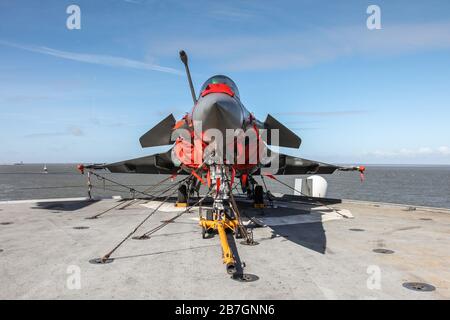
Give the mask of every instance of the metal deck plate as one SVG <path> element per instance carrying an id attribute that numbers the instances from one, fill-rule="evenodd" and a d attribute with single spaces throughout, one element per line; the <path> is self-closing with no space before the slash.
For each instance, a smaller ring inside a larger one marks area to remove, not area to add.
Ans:
<path id="1" fill-rule="evenodd" d="M 259 277 L 255 275 L 251 274 L 235 274 L 231 276 L 231 280 L 232 279 L 239 282 L 253 282 L 259 280 Z"/>
<path id="2" fill-rule="evenodd" d="M 426 283 L 412 282 L 405 282 L 407 283 L 403 283 L 403 287 L 404 287 L 411 290 L 421 292 L 430 292 L 435 290 L 436 288 L 432 285 Z"/>
<path id="3" fill-rule="evenodd" d="M 392 254 L 395 252 L 392 250 L 380 248 L 377 249 L 374 249 L 373 252 L 383 254 Z"/>

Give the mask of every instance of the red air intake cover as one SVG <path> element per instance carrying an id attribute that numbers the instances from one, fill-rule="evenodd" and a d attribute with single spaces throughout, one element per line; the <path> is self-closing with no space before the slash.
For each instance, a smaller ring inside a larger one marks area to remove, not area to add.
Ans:
<path id="1" fill-rule="evenodd" d="M 234 92 L 233 91 L 228 85 L 220 83 L 216 83 L 218 84 L 208 84 L 204 91 L 201 94 L 202 98 L 203 97 L 211 93 L 224 93 L 229 95 L 232 97 L 234 96 Z"/>

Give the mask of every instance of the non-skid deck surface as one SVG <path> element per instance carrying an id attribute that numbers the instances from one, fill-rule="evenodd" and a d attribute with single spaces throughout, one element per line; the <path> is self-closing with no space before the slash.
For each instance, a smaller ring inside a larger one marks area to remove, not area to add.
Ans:
<path id="1" fill-rule="evenodd" d="M 349 219 L 325 207 L 314 207 L 298 203 L 276 203 L 277 208 L 257 210 L 242 202 L 240 206 L 245 214 L 268 226 L 253 229 L 258 246 L 245 246 L 236 241 L 240 260 L 245 262 L 245 272 L 260 277 L 256 282 L 244 283 L 231 280 L 222 263 L 219 238 L 202 239 L 198 221 L 198 210 L 194 209 L 158 232 L 149 240 L 128 240 L 113 256 L 113 263 L 102 265 L 89 264 L 90 259 L 100 257 L 111 249 L 137 225 L 152 210 L 138 203 L 123 210 L 114 210 L 95 220 L 85 219 L 115 205 L 118 200 L 84 201 L 79 200 L 0 203 L 0 299 L 7 299 L 81 299 L 102 298 L 111 299 L 312 299 L 450 299 L 450 214 L 447 210 L 421 209 L 408 211 L 407 207 L 357 202 L 345 202 L 331 206 L 346 214 L 351 213 L 355 218 Z M 139 235 L 181 212 L 169 206 L 154 214 L 136 234 Z M 421 282 L 433 285 L 437 290 L 430 292 L 416 292 L 403 287 L 404 282 Z M 392 249 L 392 254 L 374 253 L 374 249 Z"/>

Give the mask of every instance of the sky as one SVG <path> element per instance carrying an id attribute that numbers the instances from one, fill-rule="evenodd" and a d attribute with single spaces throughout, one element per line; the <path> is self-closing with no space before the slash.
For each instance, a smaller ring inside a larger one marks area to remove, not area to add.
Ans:
<path id="1" fill-rule="evenodd" d="M 0 163 L 29 162 L 35 163 L 82 162 L 105 162 L 118 161 L 159 152 L 161 148 L 141 149 L 138 138 L 171 112 L 178 118 L 192 109 L 192 101 L 178 52 L 181 48 L 187 50 L 196 91 L 210 75 L 223 74 L 230 76 L 238 85 L 242 103 L 262 121 L 269 113 L 295 131 L 303 140 L 300 150 L 286 149 L 286 153 L 323 162 L 357 164 L 450 164 L 450 4 L 449 0 L 413 1 L 394 0 L 350 1 L 309 0 L 281 1 L 249 0 L 229 1 L 131 0 L 87 1 L 45 0 L 41 1 L 0 0 Z M 381 29 L 369 30 L 366 23 L 368 5 L 378 5 L 381 11 Z M 74 3 L 81 9 L 80 29 L 69 30 L 66 24 L 69 14 L 65 11 Z"/>

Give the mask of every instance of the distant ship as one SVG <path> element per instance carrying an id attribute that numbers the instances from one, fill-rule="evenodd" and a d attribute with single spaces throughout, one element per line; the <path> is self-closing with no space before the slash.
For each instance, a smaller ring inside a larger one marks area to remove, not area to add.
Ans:
<path id="1" fill-rule="evenodd" d="M 48 173 L 48 170 L 46 165 L 44 165 L 43 171 L 44 173 Z"/>
<path id="2" fill-rule="evenodd" d="M 23 161 L 19 162 L 21 163 L 15 163 L 12 165 L 24 165 Z"/>

